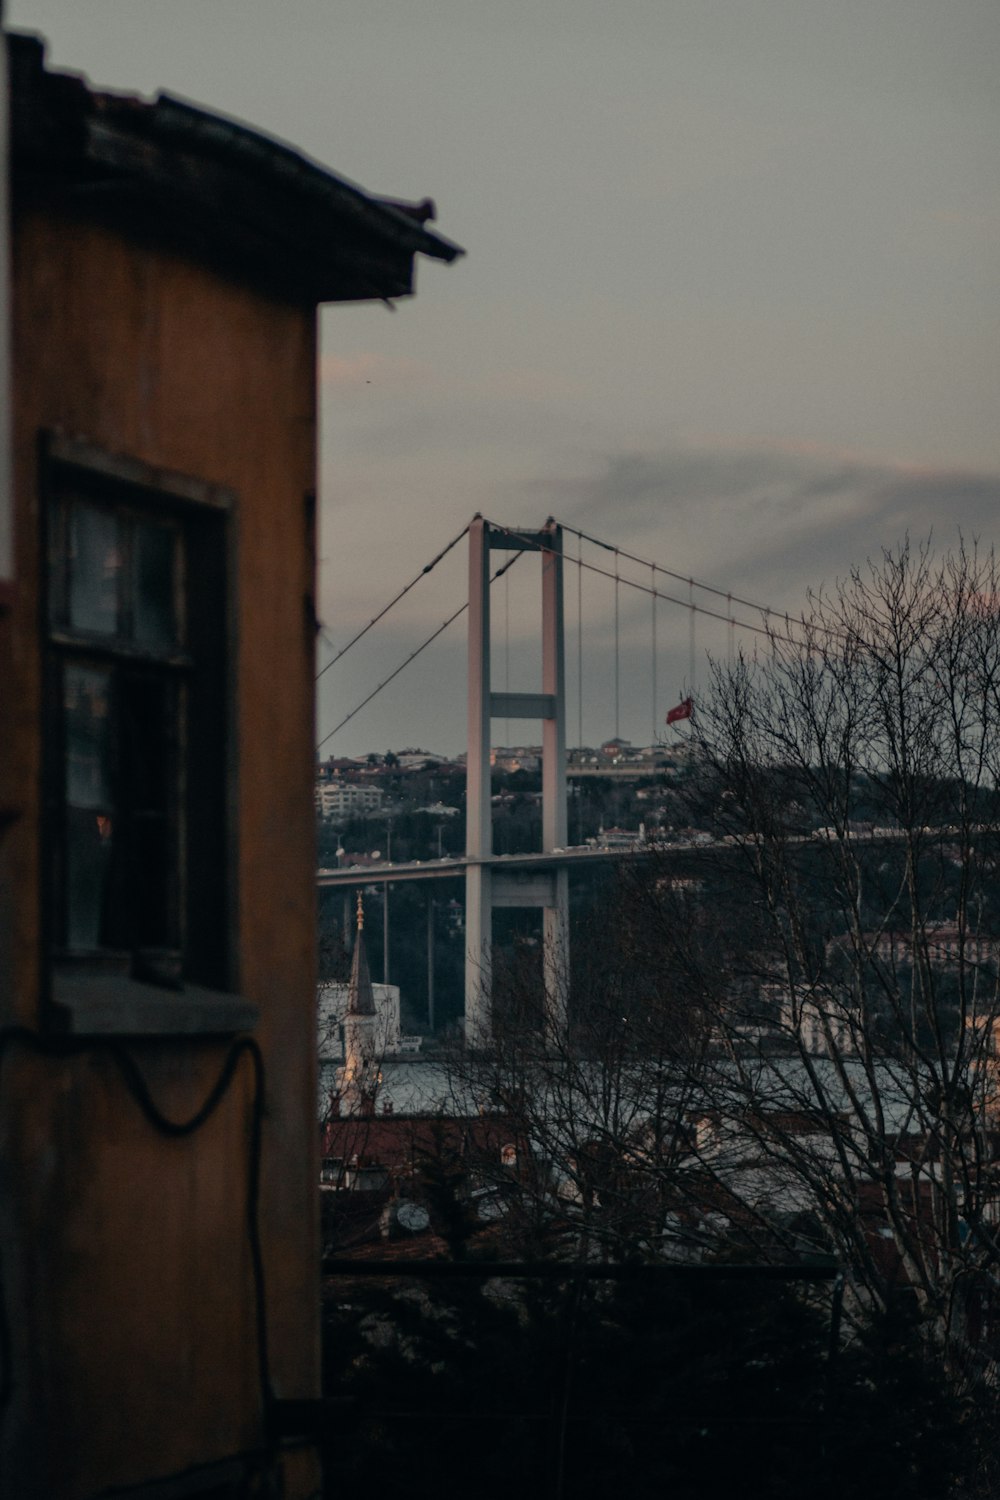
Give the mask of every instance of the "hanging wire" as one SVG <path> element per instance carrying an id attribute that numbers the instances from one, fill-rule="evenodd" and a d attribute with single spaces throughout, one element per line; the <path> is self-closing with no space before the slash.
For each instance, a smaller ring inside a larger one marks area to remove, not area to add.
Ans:
<path id="1" fill-rule="evenodd" d="M 376 624 L 383 619 L 422 578 L 431 572 L 468 532 L 471 522 L 469 522 L 417 575 L 408 582 L 402 590 L 338 651 L 336 655 L 317 672 L 315 680 L 317 681 L 333 666 Z M 325 627 L 321 627 L 325 636 L 329 638 Z"/>
<path id="2" fill-rule="evenodd" d="M 727 594 L 727 602 L 730 607 L 729 618 L 727 622 L 727 646 L 728 664 L 732 666 L 735 655 L 735 620 L 732 616 L 731 612 L 732 594 Z"/>

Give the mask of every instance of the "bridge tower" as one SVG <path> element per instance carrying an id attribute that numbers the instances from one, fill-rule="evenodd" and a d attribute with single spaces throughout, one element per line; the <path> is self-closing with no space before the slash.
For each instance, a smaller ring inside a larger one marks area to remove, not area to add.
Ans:
<path id="1" fill-rule="evenodd" d="M 466 930 L 465 1006 L 467 1042 L 474 1047 L 487 1041 L 490 1027 L 492 912 L 496 907 L 535 907 L 543 910 L 543 960 L 547 1027 L 558 1031 L 565 1020 L 568 971 L 568 871 L 555 867 L 527 875 L 505 872 L 493 854 L 491 794 L 491 722 L 494 717 L 542 720 L 542 852 L 563 850 L 567 840 L 566 722 L 563 599 L 563 529 L 550 519 L 540 532 L 511 532 L 477 516 L 470 525 L 469 577 Z M 492 693 L 490 667 L 490 599 L 491 553 L 535 551 L 542 553 L 542 692 Z"/>

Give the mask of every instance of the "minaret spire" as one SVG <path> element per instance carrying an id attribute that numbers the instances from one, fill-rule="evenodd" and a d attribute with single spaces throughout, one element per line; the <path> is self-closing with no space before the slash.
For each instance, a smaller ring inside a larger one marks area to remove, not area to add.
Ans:
<path id="1" fill-rule="evenodd" d="M 344 1023 L 344 1099 L 350 1113 L 371 1113 L 378 1081 L 377 1050 L 377 1012 L 365 945 L 363 899 L 359 892 L 357 904 L 357 926 L 348 991 L 348 1000 Z"/>
<path id="2" fill-rule="evenodd" d="M 357 903 L 357 928 L 349 983 L 347 1015 L 373 1017 L 377 1014 L 374 995 L 363 934 L 364 926 L 363 895 L 359 892 Z"/>

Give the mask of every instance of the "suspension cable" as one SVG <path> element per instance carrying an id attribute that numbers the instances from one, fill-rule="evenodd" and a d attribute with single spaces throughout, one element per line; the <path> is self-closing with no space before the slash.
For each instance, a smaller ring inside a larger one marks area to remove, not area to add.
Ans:
<path id="1" fill-rule="evenodd" d="M 405 659 L 393 672 L 375 687 L 364 699 L 318 742 L 315 748 L 318 752 L 329 740 L 364 708 L 457 619 L 468 609 L 469 603 L 467 599 Z M 517 552 L 512 559 L 497 569 L 490 580 L 491 585 L 513 567 L 523 554 Z"/>
<path id="2" fill-rule="evenodd" d="M 317 672 L 315 678 L 316 682 L 333 666 L 376 624 L 384 618 L 421 579 L 432 571 L 469 531 L 471 520 L 443 549 L 408 582 L 402 590 L 338 651 L 336 655 Z"/>
<path id="3" fill-rule="evenodd" d="M 734 595 L 716 587 L 673 571 L 657 563 L 656 570 L 677 582 L 692 584 L 702 591 L 752 609 L 764 615 L 770 615 L 779 612 L 751 600 Z M 573 533 L 608 551 L 613 552 L 628 560 L 644 566 L 650 566 L 649 559 L 640 557 L 624 549 L 583 532 L 567 523 L 557 522 L 565 530 Z"/>
<path id="4" fill-rule="evenodd" d="M 491 520 L 490 526 L 516 540 L 523 540 L 530 549 L 555 556 L 560 556 L 581 568 L 613 581 L 617 574 L 595 564 L 556 553 L 554 549 L 516 529 Z M 727 623 L 731 620 L 729 615 L 702 605 L 691 604 L 689 600 L 657 589 L 655 593 L 657 599 L 687 609 L 692 609 L 698 614 Z M 801 647 L 804 643 L 790 635 L 783 635 L 773 627 L 754 624 L 745 620 L 737 619 L 732 622 L 741 629 L 763 637 Z M 624 576 L 619 582 L 647 596 L 655 591 L 649 586 Z M 738 596 L 732 595 L 733 601 L 745 603 L 747 607 L 758 609 L 761 614 L 769 617 L 778 614 L 776 610 L 739 600 Z M 833 638 L 843 638 L 841 633 L 827 627 L 816 626 L 822 633 Z M 599 541 L 597 544 L 614 553 L 616 548 Z M 657 570 L 666 575 L 668 571 L 657 564 Z M 588 541 L 592 540 L 588 535 L 574 532 Z M 695 587 L 702 588 L 701 584 L 694 580 Z M 722 591 L 710 589 L 716 595 Z M 673 572 L 670 577 L 678 577 Z M 684 582 L 692 581 L 685 577 Z"/>
<path id="5" fill-rule="evenodd" d="M 583 576 L 582 555 L 583 538 L 579 537 L 578 542 L 577 611 L 577 676 L 578 698 L 578 747 L 583 748 L 583 629 L 582 596 L 582 580 Z"/>
<path id="6" fill-rule="evenodd" d="M 509 695 L 510 687 L 510 644 L 509 621 L 509 569 L 504 575 L 504 606 L 505 610 L 504 625 L 504 643 L 505 693 Z M 510 747 L 510 720 L 508 716 L 505 721 L 505 744 Z"/>
<path id="7" fill-rule="evenodd" d="M 620 605 L 620 581 L 618 567 L 618 554 L 616 550 L 615 554 L 614 595 L 614 672 L 615 694 L 615 735 L 616 739 L 620 738 L 620 629 L 619 625 Z"/>
<path id="8" fill-rule="evenodd" d="M 793 621 L 787 612 L 758 603 L 686 575 L 682 575 L 644 558 L 562 522 L 555 522 L 564 529 L 616 555 L 616 566 L 618 558 L 624 558 L 643 567 L 650 566 L 665 576 L 726 601 L 728 608 L 726 615 L 702 605 L 697 605 L 657 590 L 658 599 L 693 609 L 698 613 L 757 634 L 798 646 L 805 644 L 790 634 L 792 624 L 811 629 L 831 639 L 845 641 L 849 639 L 847 633 L 814 621 L 808 626 L 801 616 Z M 774 617 L 785 621 L 787 634 L 783 635 L 771 626 L 758 626 L 732 616 L 732 603 L 753 609 L 768 620 Z M 642 592 L 648 592 L 647 587 L 626 577 L 621 582 Z M 593 565 L 583 564 L 598 572 L 603 572 Z"/>
<path id="9" fill-rule="evenodd" d="M 656 564 L 650 564 L 652 593 L 651 602 L 651 691 L 652 713 L 652 735 L 651 744 L 655 744 L 658 730 L 657 687 L 657 621 Z"/>

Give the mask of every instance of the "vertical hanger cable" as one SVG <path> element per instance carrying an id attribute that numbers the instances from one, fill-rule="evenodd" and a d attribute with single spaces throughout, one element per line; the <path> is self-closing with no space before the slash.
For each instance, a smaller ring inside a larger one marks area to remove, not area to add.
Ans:
<path id="1" fill-rule="evenodd" d="M 615 739 L 620 738 L 620 596 L 619 555 L 615 548 L 614 606 L 614 670 L 615 692 Z"/>
<path id="2" fill-rule="evenodd" d="M 657 611 L 656 568 L 655 564 L 651 564 L 651 679 L 651 712 L 652 730 L 651 745 L 656 744 L 658 725 L 657 696 Z"/>
<path id="3" fill-rule="evenodd" d="M 695 633 L 696 611 L 694 603 L 694 579 L 689 577 L 689 658 L 688 693 L 693 699 L 695 691 Z"/>
<path id="4" fill-rule="evenodd" d="M 578 701 L 578 749 L 583 747 L 583 658 L 582 635 L 582 580 L 583 576 L 582 553 L 583 539 L 581 535 L 578 542 L 577 613 L 577 679 Z"/>
<path id="5" fill-rule="evenodd" d="M 509 695 L 510 687 L 509 664 L 509 570 L 504 572 L 505 596 L 505 693 Z M 505 738 L 507 747 L 510 748 L 510 721 L 509 716 L 505 721 Z"/>

